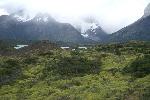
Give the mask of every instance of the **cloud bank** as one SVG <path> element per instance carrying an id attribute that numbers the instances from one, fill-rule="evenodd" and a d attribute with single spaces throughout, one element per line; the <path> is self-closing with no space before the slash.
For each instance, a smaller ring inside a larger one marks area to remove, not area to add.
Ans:
<path id="1" fill-rule="evenodd" d="M 63 22 L 69 23 L 75 26 L 76 27 L 82 27 L 82 30 L 85 30 L 88 25 L 89 22 L 85 20 L 89 18 L 96 19 L 97 23 L 98 21 L 102 27 L 106 32 L 111 33 L 116 31 L 127 25 L 128 25 L 135 21 L 139 18 L 144 14 L 144 9 L 146 6 L 150 1 L 150 0 L 0 0 L 0 15 L 11 13 L 14 13 L 20 10 L 24 10 L 24 13 L 29 15 L 32 16 L 40 12 L 44 13 L 48 13 L 52 16 L 56 18 L 56 20 Z"/>

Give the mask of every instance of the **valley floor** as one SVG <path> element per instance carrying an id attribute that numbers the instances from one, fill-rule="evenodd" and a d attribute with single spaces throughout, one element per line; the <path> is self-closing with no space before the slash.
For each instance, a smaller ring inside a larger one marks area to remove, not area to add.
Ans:
<path id="1" fill-rule="evenodd" d="M 129 42 L 131 43 L 102 45 L 90 46 L 85 49 L 76 49 L 75 51 L 69 50 L 63 50 L 58 48 L 54 48 L 47 50 L 41 50 L 32 48 L 31 51 L 22 50 L 21 54 L 2 56 L 0 56 L 0 100 L 149 100 L 150 98 L 150 43 L 144 42 Z"/>

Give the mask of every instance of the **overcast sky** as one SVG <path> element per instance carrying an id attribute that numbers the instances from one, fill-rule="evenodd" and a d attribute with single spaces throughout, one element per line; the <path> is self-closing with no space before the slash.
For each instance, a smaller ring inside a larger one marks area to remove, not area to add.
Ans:
<path id="1" fill-rule="evenodd" d="M 103 28 L 108 32 L 111 33 L 116 31 L 123 27 L 132 23 L 141 17 L 144 13 L 144 9 L 150 1 L 150 0 L 0 0 L 0 15 L 14 12 L 21 9 L 25 9 L 26 13 L 31 14 L 29 15 L 35 14 L 39 12 L 47 12 L 53 16 L 58 20 L 62 22 L 67 22 L 77 26 L 80 25 L 84 27 L 85 23 L 83 23 L 83 19 L 90 16 L 96 18 L 102 27 Z"/>

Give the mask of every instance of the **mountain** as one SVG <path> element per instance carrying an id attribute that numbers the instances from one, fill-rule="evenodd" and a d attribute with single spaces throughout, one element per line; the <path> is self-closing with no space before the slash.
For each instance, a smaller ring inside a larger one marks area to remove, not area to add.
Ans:
<path id="1" fill-rule="evenodd" d="M 82 31 L 82 35 L 87 38 L 97 42 L 101 42 L 106 40 L 108 37 L 108 35 L 101 27 L 98 20 L 96 20 L 98 19 L 93 16 L 87 16 L 89 17 L 85 17 L 83 20 L 85 24 L 86 28 L 86 31 L 85 29 L 83 33 Z"/>
<path id="2" fill-rule="evenodd" d="M 56 42 L 59 41 L 66 42 L 81 43 L 87 41 L 81 34 L 81 33 L 76 30 L 73 26 L 67 23 L 61 23 L 57 22 L 57 21 L 47 14 L 39 14 L 34 17 L 35 18 L 29 19 L 18 15 L 14 15 L 15 14 L 11 15 L 4 15 L 0 16 L 0 38 L 1 40 L 6 39 L 24 40 L 48 40 Z"/>
<path id="3" fill-rule="evenodd" d="M 146 8 L 145 8 L 144 12 L 144 16 L 142 17 L 145 17 L 150 16 L 150 2 Z"/>
<path id="4" fill-rule="evenodd" d="M 147 12 L 150 12 L 150 5 L 148 5 L 145 10 L 145 12 L 144 17 L 141 18 L 134 23 L 114 33 L 110 35 L 107 41 L 108 42 L 125 42 L 133 40 L 144 41 L 150 41 L 150 15 L 148 15 L 149 13 Z"/>
<path id="5" fill-rule="evenodd" d="M 98 42 L 104 41 L 108 36 L 108 34 L 99 26 L 100 25 L 96 23 L 92 23 L 89 29 L 84 33 L 82 35 L 85 37 Z"/>

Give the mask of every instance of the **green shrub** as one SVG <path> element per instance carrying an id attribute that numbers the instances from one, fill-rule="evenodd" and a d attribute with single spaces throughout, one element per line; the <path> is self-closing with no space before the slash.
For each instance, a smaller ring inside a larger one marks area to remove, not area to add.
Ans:
<path id="1" fill-rule="evenodd" d="M 18 61 L 17 61 L 13 59 L 9 59 L 5 61 L 0 63 L 0 76 L 5 75 L 12 74 L 13 70 L 17 70 L 19 66 Z"/>
<path id="2" fill-rule="evenodd" d="M 89 60 L 86 58 L 78 56 L 74 56 L 70 57 L 64 57 L 60 59 L 59 60 L 59 61 L 54 64 L 53 62 L 53 65 L 50 61 L 46 66 L 47 70 L 52 71 L 61 75 L 70 76 L 77 76 L 82 75 L 80 76 L 87 74 L 94 74 L 99 73 L 101 65 L 101 61 L 99 60 Z"/>
<path id="3" fill-rule="evenodd" d="M 41 52 L 40 51 L 39 56 L 48 56 L 48 57 L 54 54 L 52 53 L 54 52 L 49 51 L 47 52 Z"/>
<path id="4" fill-rule="evenodd" d="M 21 67 L 18 60 L 12 59 L 8 59 L 4 61 L 1 61 L 0 64 L 0 85 L 10 82 L 20 76 L 21 72 Z"/>
<path id="5" fill-rule="evenodd" d="M 124 68 L 123 71 L 126 73 L 130 73 L 134 76 L 138 78 L 143 77 L 144 77 L 149 74 L 150 74 L 150 55 L 146 55 L 142 58 L 139 58 L 135 60 L 135 61 L 131 63 L 131 65 Z"/>
<path id="6" fill-rule="evenodd" d="M 28 57 L 26 58 L 22 61 L 26 64 L 36 64 L 38 59 L 37 57 Z"/>

